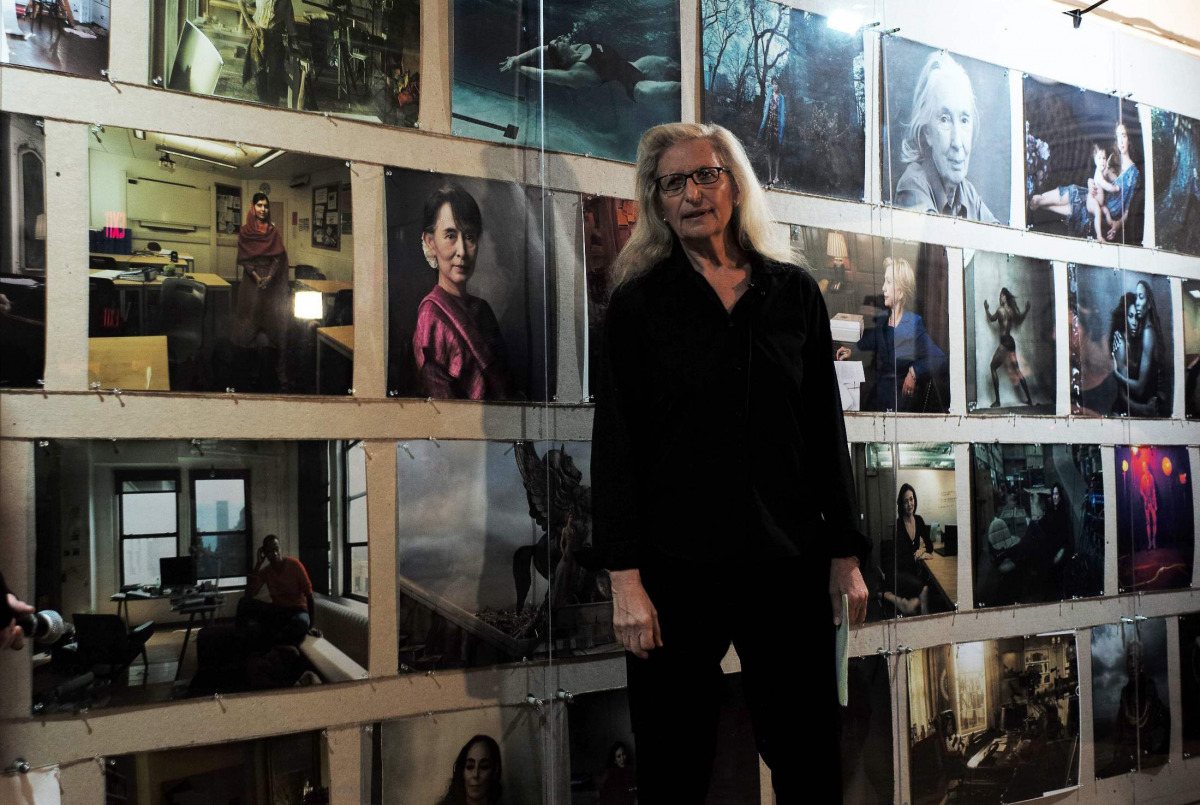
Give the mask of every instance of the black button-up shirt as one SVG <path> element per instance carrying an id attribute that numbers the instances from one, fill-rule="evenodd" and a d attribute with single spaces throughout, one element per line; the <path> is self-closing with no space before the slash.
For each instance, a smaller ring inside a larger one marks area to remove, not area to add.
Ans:
<path id="1" fill-rule="evenodd" d="M 670 258 L 614 291 L 609 308 L 596 399 L 592 453 L 594 547 L 602 564 L 611 570 L 638 567 L 643 550 L 706 563 L 805 555 L 826 563 L 830 557 L 858 556 L 862 565 L 869 545 L 857 529 L 858 512 L 833 359 L 828 313 L 816 283 L 804 269 L 769 260 L 753 258 L 750 285 L 730 312 L 677 244 Z"/>

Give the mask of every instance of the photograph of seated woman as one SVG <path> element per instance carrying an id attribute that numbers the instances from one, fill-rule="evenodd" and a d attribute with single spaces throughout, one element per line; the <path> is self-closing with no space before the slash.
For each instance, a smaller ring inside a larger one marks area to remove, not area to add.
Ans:
<path id="1" fill-rule="evenodd" d="M 897 517 L 894 530 L 893 551 L 888 550 L 885 543 L 881 570 L 885 578 L 882 598 L 893 606 L 898 614 L 909 616 L 930 613 L 931 579 L 924 562 L 933 552 L 930 528 L 921 516 L 916 514 L 917 496 L 912 485 L 905 483 L 900 488 L 897 498 Z"/>
<path id="2" fill-rule="evenodd" d="M 940 397 L 941 380 L 948 367 L 945 352 L 935 343 L 926 330 L 922 317 L 912 310 L 916 305 L 916 276 L 908 259 L 887 257 L 884 261 L 885 268 L 882 289 L 884 309 L 875 316 L 874 324 L 866 330 L 855 346 L 856 351 L 873 353 L 874 383 L 869 385 L 862 410 L 908 412 L 942 411 L 946 404 Z M 836 350 L 836 360 L 848 360 L 855 352 L 843 345 Z"/>
<path id="3" fill-rule="evenodd" d="M 637 777 L 629 747 L 619 741 L 614 743 L 610 750 L 606 771 L 599 784 L 599 795 L 596 805 L 637 805 Z"/>
<path id="4" fill-rule="evenodd" d="M 990 521 L 985 510 L 980 512 L 977 524 L 983 538 L 975 543 L 983 549 L 976 565 L 976 595 L 979 606 L 1000 606 L 1063 600 L 1074 593 L 1099 595 L 1100 589 L 1082 590 L 1078 586 L 1088 582 L 1098 569 L 1092 561 L 1081 561 L 1076 550 L 1075 530 L 1070 511 L 1070 502 L 1063 484 L 1055 481 L 1048 493 L 1000 489 L 996 491 Z M 1030 513 L 1020 500 L 1029 496 Z"/>
<path id="5" fill-rule="evenodd" d="M 1026 190 L 1029 224 L 1033 230 L 1101 241 L 1141 245 L 1144 209 L 1140 124 L 1135 106 L 1104 95 L 1028 76 L 1025 80 L 1026 139 Z M 1088 133 L 1104 130 L 1105 138 L 1097 141 Z"/>
<path id="6" fill-rule="evenodd" d="M 412 343 L 419 396 L 441 399 L 504 400 L 513 398 L 506 347 L 496 316 L 487 301 L 468 292 L 468 284 L 475 270 L 483 221 L 480 209 L 474 198 L 461 187 L 452 184 L 438 188 L 426 201 L 423 214 L 421 243 L 425 261 L 437 272 L 436 284 L 420 303 Z"/>
<path id="7" fill-rule="evenodd" d="M 1171 411 L 1170 384 L 1166 381 L 1165 373 L 1170 359 L 1164 347 L 1163 331 L 1152 289 L 1146 281 L 1138 281 L 1133 292 L 1125 293 L 1111 315 L 1110 337 L 1113 375 L 1116 381 L 1117 392 L 1111 414 L 1144 417 L 1170 416 Z"/>
<path id="8" fill-rule="evenodd" d="M 279 232 L 270 219 L 270 201 L 266 194 L 259 192 L 254 194 L 245 222 L 239 231 L 237 241 L 237 264 L 241 270 L 232 335 L 233 344 L 242 351 L 242 362 L 248 371 L 248 391 L 287 391 L 288 387 L 285 365 L 285 354 L 292 303 L 288 272 L 288 257 Z"/>
<path id="9" fill-rule="evenodd" d="M 436 805 L 493 805 L 502 801 L 502 765 L 500 747 L 494 739 L 487 735 L 480 734 L 472 737 L 463 745 L 454 762 L 452 776 L 446 792 Z"/>

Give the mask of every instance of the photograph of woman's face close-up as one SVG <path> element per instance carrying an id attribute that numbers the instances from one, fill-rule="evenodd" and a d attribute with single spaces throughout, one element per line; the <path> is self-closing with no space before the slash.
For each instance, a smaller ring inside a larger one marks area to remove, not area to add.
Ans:
<path id="1" fill-rule="evenodd" d="M 948 290 L 947 255 L 944 247 L 803 226 L 791 226 L 792 245 L 805 256 L 812 276 L 817 280 L 831 318 L 835 361 L 847 363 L 839 369 L 844 411 L 914 413 L 936 413 L 949 411 L 950 391 L 949 375 L 950 341 L 947 294 Z"/>
<path id="2" fill-rule="evenodd" d="M 1123 416 L 1143 418 L 1166 418 L 1172 415 L 1174 396 L 1174 342 L 1170 279 L 1132 271 L 1070 264 L 1068 268 L 1068 299 L 1071 408 L 1075 416 Z"/>
<path id="3" fill-rule="evenodd" d="M 389 396 L 492 401 L 546 401 L 554 394 L 554 326 L 552 235 L 543 230 L 543 209 L 548 203 L 537 189 L 509 183 L 390 168 L 387 180 Z"/>

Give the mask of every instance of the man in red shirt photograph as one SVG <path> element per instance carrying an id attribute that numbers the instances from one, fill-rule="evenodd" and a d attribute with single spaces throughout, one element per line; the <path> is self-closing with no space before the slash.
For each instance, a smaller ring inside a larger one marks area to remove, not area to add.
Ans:
<path id="1" fill-rule="evenodd" d="M 296 558 L 282 555 L 279 538 L 272 533 L 265 537 L 257 553 L 257 559 L 244 597 L 239 603 L 237 611 L 237 625 L 239 629 L 258 627 L 266 633 L 271 642 L 296 645 L 301 642 L 311 626 L 313 607 L 313 587 L 303 564 Z M 265 584 L 270 593 L 270 603 L 255 598 Z"/>

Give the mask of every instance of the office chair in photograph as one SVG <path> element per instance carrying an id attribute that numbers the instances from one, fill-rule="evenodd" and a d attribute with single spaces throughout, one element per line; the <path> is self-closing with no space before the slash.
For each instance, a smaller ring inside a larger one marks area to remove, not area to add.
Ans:
<path id="1" fill-rule="evenodd" d="M 148 677 L 148 657 L 145 645 L 154 632 L 154 621 L 147 621 L 131 629 L 127 628 L 122 618 L 115 614 L 95 614 L 77 613 L 72 618 L 75 628 L 79 659 L 99 677 L 114 681 L 118 680 L 140 654 Z"/>
<path id="2" fill-rule="evenodd" d="M 124 316 L 122 314 L 120 294 L 112 280 L 98 277 L 89 277 L 89 337 L 105 337 L 118 336 L 122 333 Z"/>
<path id="3" fill-rule="evenodd" d="M 353 324 L 353 289 L 344 289 L 337 292 L 329 315 L 326 320 L 326 326 L 344 326 Z"/>
<path id="4" fill-rule="evenodd" d="M 217 49 L 199 28 L 189 21 L 185 21 L 180 37 L 175 57 L 167 83 L 167 88 L 208 95 L 214 95 L 224 62 Z"/>
<path id="5" fill-rule="evenodd" d="M 178 372 L 200 355 L 204 339 L 204 323 L 206 308 L 206 286 L 194 280 L 182 278 L 168 278 L 163 281 L 160 299 L 158 332 L 168 337 L 168 357 L 172 388 L 178 388 Z"/>

